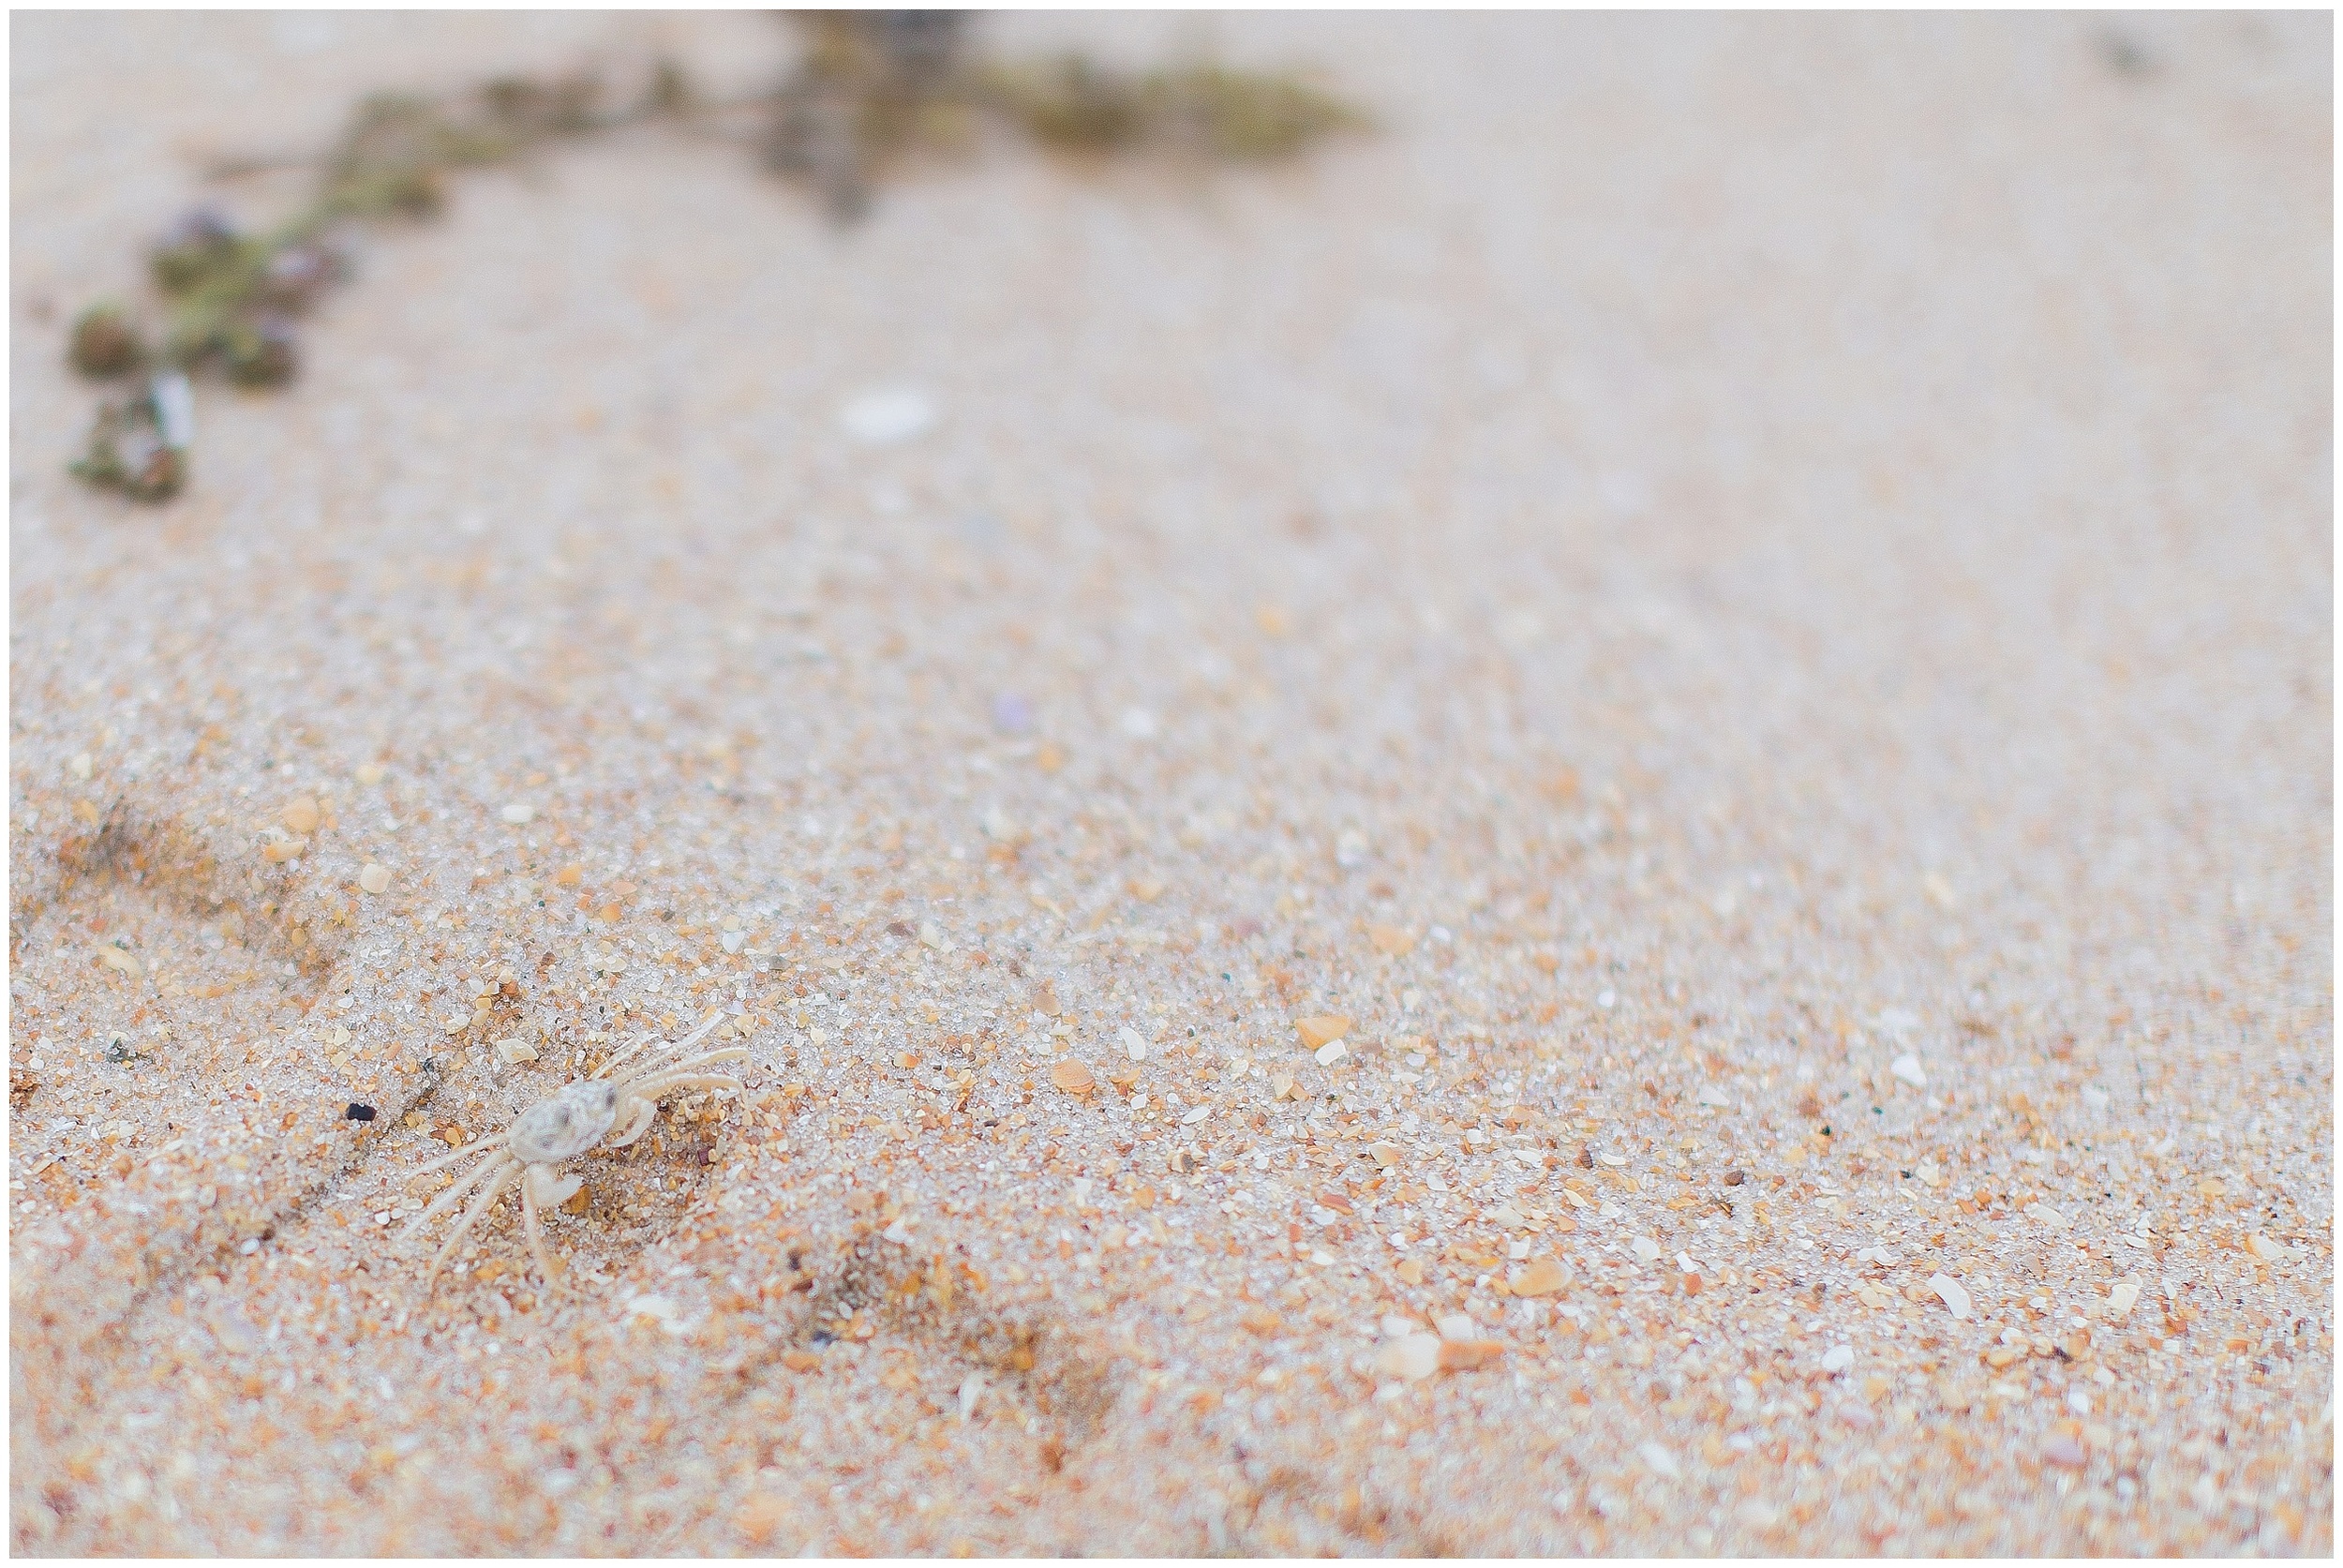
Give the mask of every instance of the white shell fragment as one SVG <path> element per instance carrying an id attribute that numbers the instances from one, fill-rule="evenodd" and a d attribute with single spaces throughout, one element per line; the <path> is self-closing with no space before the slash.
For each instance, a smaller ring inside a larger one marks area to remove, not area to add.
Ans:
<path id="1" fill-rule="evenodd" d="M 679 1314 L 675 1304 L 666 1297 L 654 1294 L 636 1294 L 627 1302 L 624 1316 L 625 1321 L 639 1317 L 653 1320 L 670 1333 L 677 1333 Z"/>
<path id="2" fill-rule="evenodd" d="M 858 441 L 873 446 L 901 443 L 926 433 L 937 422 L 937 407 L 926 393 L 911 388 L 877 389 L 848 400 L 839 411 L 839 423 L 847 435 Z"/>
<path id="3" fill-rule="evenodd" d="M 1438 1369 L 1440 1345 L 1440 1337 L 1427 1333 L 1410 1333 L 1386 1342 L 1378 1351 L 1376 1360 L 1378 1370 L 1386 1376 L 1412 1383 L 1428 1377 Z"/>
<path id="4" fill-rule="evenodd" d="M 2255 1232 L 2247 1240 L 2247 1250 L 2256 1258 L 2265 1262 L 2292 1262 L 2304 1255 L 2304 1249 L 2275 1240 L 2262 1232 Z"/>

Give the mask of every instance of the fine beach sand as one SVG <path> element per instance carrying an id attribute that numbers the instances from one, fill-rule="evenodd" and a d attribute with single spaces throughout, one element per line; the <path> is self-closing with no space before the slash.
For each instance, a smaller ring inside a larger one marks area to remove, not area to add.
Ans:
<path id="1" fill-rule="evenodd" d="M 17 15 L 12 20 L 10 1530 L 22 1554 L 2332 1553 L 2333 1347 L 2331 21 L 2287 17 L 1019 17 L 992 43 L 1317 66 L 1383 124 L 1276 170 L 1073 166 L 1005 146 L 903 178 L 847 233 L 733 147 L 645 129 L 461 179 L 440 221 L 375 232 L 284 395 L 199 388 L 192 487 L 155 510 L 87 491 L 64 473 L 97 396 L 60 362 L 73 311 L 140 289 L 140 246 L 201 192 L 200 157 L 320 146 L 357 96 L 674 49 L 722 87 L 772 79 L 789 39 L 757 17 Z M 508 1203 L 427 1288 L 428 1245 L 395 1243 L 434 1151 L 491 1132 L 614 1045 L 723 1009 L 745 1088 L 674 1101 L 641 1144 L 580 1159 L 584 1201 L 548 1226 L 571 1274 L 548 1292 Z M 905 440 L 858 441 L 841 411 L 892 389 L 933 415 Z M 269 176 L 221 193 L 257 219 L 299 195 Z"/>

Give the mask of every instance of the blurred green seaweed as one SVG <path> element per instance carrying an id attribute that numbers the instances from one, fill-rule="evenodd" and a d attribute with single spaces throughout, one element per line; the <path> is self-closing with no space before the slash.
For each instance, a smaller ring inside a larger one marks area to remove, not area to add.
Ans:
<path id="1" fill-rule="evenodd" d="M 249 233 L 209 204 L 186 214 L 150 247 L 148 260 L 161 321 L 151 329 L 122 301 L 93 305 L 72 323 L 67 359 L 85 378 L 134 382 L 127 395 L 102 404 L 73 473 L 141 501 L 168 500 L 187 482 L 192 428 L 189 379 L 215 377 L 249 389 L 284 386 L 301 367 L 296 319 L 352 271 L 354 231 L 364 224 L 431 218 L 445 209 L 454 174 L 516 161 L 548 145 L 655 121 L 710 130 L 743 112 L 763 120 L 751 138 L 770 171 L 812 184 L 833 219 L 848 223 L 867 213 L 876 183 L 915 155 L 963 152 L 994 128 L 1061 153 L 1098 156 L 1154 149 L 1232 162 L 1291 157 L 1330 134 L 1371 127 L 1364 112 L 1292 75 L 1238 69 L 1204 60 L 1144 72 L 1114 69 L 1075 53 L 1037 61 L 984 60 L 967 49 L 968 13 L 931 11 L 784 12 L 802 36 L 801 58 L 779 87 L 730 104 L 707 99 L 671 60 L 651 60 L 635 93 L 615 102 L 601 78 L 586 71 L 545 80 L 505 77 L 447 97 L 380 93 L 359 102 L 338 142 L 315 162 L 245 161 L 216 169 L 223 177 L 279 167 L 312 168 L 316 182 L 307 202 L 273 229 Z"/>
<path id="2" fill-rule="evenodd" d="M 962 45 L 967 12 L 801 12 L 796 18 L 808 35 L 804 58 L 779 94 L 766 152 L 771 168 L 813 178 L 835 216 L 849 219 L 865 210 L 874 178 L 914 153 L 961 151 L 992 124 L 1060 153 L 1110 154 L 1156 149 L 1231 161 L 1260 161 L 1293 157 L 1331 133 L 1372 127 L 1364 111 L 1292 74 L 1243 70 L 1206 60 L 1144 71 L 1120 70 L 1074 52 L 1029 62 L 974 59 Z"/>
<path id="3" fill-rule="evenodd" d="M 101 406 L 75 474 L 140 500 L 163 501 L 177 494 L 187 479 L 191 420 L 163 420 L 157 411 L 184 397 L 188 378 L 216 375 L 242 387 L 276 387 L 292 381 L 300 366 L 295 321 L 331 286 L 350 276 L 352 226 L 393 218 L 427 219 L 443 209 L 451 172 L 511 161 L 544 144 L 679 112 L 678 78 L 663 65 L 636 103 L 604 108 L 600 82 L 585 74 L 546 82 L 502 78 L 448 100 L 380 94 L 360 102 L 339 142 L 318 162 L 315 192 L 306 205 L 273 229 L 248 234 L 216 206 L 201 206 L 183 216 L 149 248 L 148 270 L 160 302 L 160 330 L 149 332 L 120 301 L 84 309 L 71 327 L 67 356 L 74 368 L 94 381 L 133 377 L 144 384 Z M 267 166 L 229 165 L 231 174 Z"/>

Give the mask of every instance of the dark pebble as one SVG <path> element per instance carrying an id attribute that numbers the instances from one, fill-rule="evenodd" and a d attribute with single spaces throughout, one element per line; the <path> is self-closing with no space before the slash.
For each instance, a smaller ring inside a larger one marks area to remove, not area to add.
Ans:
<path id="1" fill-rule="evenodd" d="M 1745 1172 L 1738 1167 L 1727 1172 L 1723 1179 L 1725 1186 L 1738 1186 L 1742 1184 L 1745 1179 Z"/>
<path id="2" fill-rule="evenodd" d="M 377 1112 L 373 1107 L 358 1102 L 351 1102 L 345 1113 L 346 1119 L 363 1123 L 370 1122 L 376 1119 Z"/>

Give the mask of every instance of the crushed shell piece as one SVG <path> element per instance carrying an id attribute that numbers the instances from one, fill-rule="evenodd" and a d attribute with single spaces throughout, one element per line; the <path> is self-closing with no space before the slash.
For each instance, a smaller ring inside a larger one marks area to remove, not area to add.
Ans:
<path id="1" fill-rule="evenodd" d="M 1316 1015 L 1296 1020 L 1294 1026 L 1306 1049 L 1317 1052 L 1346 1036 L 1353 1025 L 1353 1021 L 1346 1017 L 1332 1015 Z"/>
<path id="2" fill-rule="evenodd" d="M 1379 1349 L 1376 1358 L 1377 1368 L 1386 1376 L 1411 1382 L 1429 1377 L 1440 1368 L 1442 1340 L 1430 1333 L 1411 1333 L 1388 1341 Z"/>

